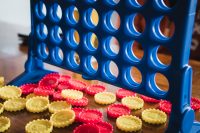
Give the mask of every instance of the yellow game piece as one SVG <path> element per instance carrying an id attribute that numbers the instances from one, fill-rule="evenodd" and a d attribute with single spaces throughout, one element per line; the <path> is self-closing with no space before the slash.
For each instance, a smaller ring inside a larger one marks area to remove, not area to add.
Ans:
<path id="1" fill-rule="evenodd" d="M 123 105 L 125 105 L 131 109 L 138 110 L 136 109 L 140 109 L 144 106 L 144 102 L 143 99 L 139 98 L 140 97 L 129 96 L 128 97 L 124 97 L 121 102 L 122 102 Z"/>
<path id="2" fill-rule="evenodd" d="M 20 88 L 15 86 L 5 86 L 1 88 L 0 89 L 0 98 L 5 99 L 3 100 L 13 99 L 11 98 L 16 98 L 20 97 L 22 93 Z"/>
<path id="3" fill-rule="evenodd" d="M 15 111 L 19 111 L 24 109 L 26 105 L 26 99 L 22 98 L 13 98 L 15 99 L 10 99 L 4 102 L 4 109 L 7 111 L 12 111 L 10 112 Z"/>
<path id="4" fill-rule="evenodd" d="M 96 103 L 101 104 L 106 104 L 104 105 L 108 104 L 111 104 L 115 102 L 116 100 L 116 95 L 114 93 L 108 92 L 102 92 L 95 94 L 94 98 Z"/>
<path id="5" fill-rule="evenodd" d="M 0 118 L 0 132 L 4 132 L 10 128 L 11 122 L 10 124 L 10 119 L 6 117 L 2 116 Z"/>
<path id="6" fill-rule="evenodd" d="M 26 96 L 26 100 L 30 99 L 31 98 L 39 96 L 40 95 L 35 95 L 34 93 L 30 93 L 30 94 Z M 47 96 L 42 96 L 45 97 L 50 98 Z"/>
<path id="7" fill-rule="evenodd" d="M 54 113 L 58 111 L 69 109 L 71 109 L 71 105 L 65 101 L 54 101 L 56 102 L 51 102 L 53 103 L 49 104 L 48 109 L 49 107 L 49 112 Z"/>
<path id="8" fill-rule="evenodd" d="M 167 120 L 167 116 L 164 112 L 157 109 L 147 109 L 143 111 L 142 114 L 142 119 L 146 122 L 152 124 L 161 124 L 166 123 Z"/>
<path id="9" fill-rule="evenodd" d="M 140 130 L 142 127 L 142 123 L 141 119 L 135 116 L 129 115 L 124 115 L 119 117 L 118 117 L 116 121 L 116 126 L 121 130 L 127 132 L 134 132 Z"/>
<path id="10" fill-rule="evenodd" d="M 36 119 L 38 120 L 34 120 L 30 122 L 27 124 L 26 123 L 25 129 L 27 133 L 51 133 L 53 129 L 53 125 L 52 124 L 49 120 L 41 119 Z"/>
<path id="11" fill-rule="evenodd" d="M 63 89 L 61 93 L 62 97 L 66 98 L 75 99 L 82 99 L 83 95 L 83 92 L 76 90 L 69 89 L 65 89 L 64 91 Z"/>
<path id="12" fill-rule="evenodd" d="M 51 118 L 50 116 L 50 121 L 52 122 L 54 127 L 61 128 L 68 126 L 74 122 L 75 120 L 75 112 L 73 110 L 67 109 L 68 110 L 57 111 L 56 113 L 52 114 Z"/>
<path id="13" fill-rule="evenodd" d="M 0 87 L 4 86 L 4 77 L 0 77 Z"/>
<path id="14" fill-rule="evenodd" d="M 2 103 L 0 103 L 0 114 L 2 114 L 4 110 L 4 107 Z"/>
<path id="15" fill-rule="evenodd" d="M 49 101 L 47 97 L 37 96 L 38 97 L 29 98 L 31 99 L 27 100 L 26 105 L 26 109 L 30 112 L 37 113 L 45 111 L 48 107 Z"/>

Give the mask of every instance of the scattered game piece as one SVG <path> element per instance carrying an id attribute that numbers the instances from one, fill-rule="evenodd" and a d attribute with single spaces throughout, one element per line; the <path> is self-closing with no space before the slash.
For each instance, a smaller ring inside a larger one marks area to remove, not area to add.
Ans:
<path id="1" fill-rule="evenodd" d="M 53 114 L 52 115 L 50 118 L 50 120 L 53 124 L 53 126 L 59 128 L 63 128 L 68 126 L 72 124 L 75 120 L 75 112 L 73 110 L 67 109 L 66 110 L 58 111 Z"/>
<path id="2" fill-rule="evenodd" d="M 146 122 L 150 124 L 162 124 L 166 123 L 167 119 L 167 114 L 166 116 L 165 112 L 162 111 L 157 109 L 147 109 L 143 111 L 142 114 L 142 119 Z"/>
<path id="3" fill-rule="evenodd" d="M 40 80 L 39 83 L 39 87 L 48 87 L 53 89 L 57 87 L 58 83 L 58 79 L 57 78 L 52 76 L 47 76 L 49 77 L 46 77 Z"/>
<path id="4" fill-rule="evenodd" d="M 121 102 L 122 102 L 122 104 L 127 106 L 128 107 L 132 110 L 135 110 L 140 109 L 144 106 L 144 102 L 143 99 L 140 98 L 135 96 L 127 96 L 129 97 L 124 97 Z"/>
<path id="5" fill-rule="evenodd" d="M 146 102 L 153 103 L 159 103 L 161 101 L 153 98 L 142 95 L 139 96 Z"/>
<path id="6" fill-rule="evenodd" d="M 61 91 L 66 89 L 70 89 L 69 84 L 65 82 L 63 82 L 59 84 L 57 88 L 58 91 Z"/>
<path id="7" fill-rule="evenodd" d="M 16 98 L 20 97 L 22 93 L 20 88 L 15 86 L 5 86 L 1 88 L 0 91 L 0 98 L 5 99 L 3 100 L 13 99 L 11 98 Z"/>
<path id="8" fill-rule="evenodd" d="M 163 100 L 162 99 L 159 103 L 159 109 L 163 111 L 168 114 L 172 113 L 171 112 L 172 105 L 169 101 Z"/>
<path id="9" fill-rule="evenodd" d="M 83 82 L 78 80 L 70 79 L 69 82 L 70 88 L 73 89 L 81 91 L 84 91 L 87 87 L 86 83 Z"/>
<path id="10" fill-rule="evenodd" d="M 102 92 L 95 94 L 94 98 L 96 103 L 101 104 L 105 104 L 103 105 L 110 104 L 111 104 L 115 102 L 116 101 L 116 97 L 114 93 L 108 92 Z"/>
<path id="11" fill-rule="evenodd" d="M 53 96 L 53 100 L 56 101 L 65 100 L 65 98 L 63 98 L 60 91 L 56 91 L 58 92 L 54 92 Z"/>
<path id="12" fill-rule="evenodd" d="M 116 126 L 121 130 L 127 132 L 134 132 L 139 131 L 142 127 L 142 123 L 141 119 L 135 116 L 129 115 L 124 115 L 119 117 L 118 117 L 116 121 Z"/>
<path id="13" fill-rule="evenodd" d="M 20 87 L 21 91 L 22 89 L 22 94 L 25 94 L 26 95 L 34 92 L 34 89 L 38 87 L 38 85 L 36 84 L 25 84 L 21 86 Z"/>
<path id="14" fill-rule="evenodd" d="M 84 97 L 81 99 L 76 99 L 66 98 L 66 101 L 72 105 L 75 106 L 83 107 L 88 105 L 88 98 Z"/>
<path id="15" fill-rule="evenodd" d="M 121 88 L 117 90 L 116 93 L 117 98 L 121 99 L 128 96 L 136 96 L 136 93 L 132 91 Z"/>
<path id="16" fill-rule="evenodd" d="M 38 97 L 29 98 L 31 99 L 27 100 L 26 105 L 26 109 L 30 112 L 37 113 L 45 111 L 48 107 L 49 102 L 48 98 L 40 96 L 36 96 Z"/>
<path id="17" fill-rule="evenodd" d="M 4 110 L 4 107 L 2 103 L 0 103 L 0 114 L 2 114 Z"/>
<path id="18" fill-rule="evenodd" d="M 113 104 L 109 106 L 108 106 L 107 110 L 107 114 L 109 117 L 116 118 L 123 115 L 130 115 L 131 111 L 128 107 L 122 104 Z"/>
<path id="19" fill-rule="evenodd" d="M 98 126 L 100 133 L 113 133 L 113 127 L 110 123 L 101 121 L 102 122 L 94 123 Z"/>
<path id="20" fill-rule="evenodd" d="M 38 96 L 33 93 L 30 93 L 30 94 L 26 96 L 26 100 L 27 100 L 33 97 L 34 97 Z"/>
<path id="21" fill-rule="evenodd" d="M 47 87 L 39 87 L 34 89 L 34 94 L 35 94 L 39 96 L 47 96 L 55 94 L 54 93 L 54 89 Z"/>
<path id="22" fill-rule="evenodd" d="M 50 73 L 45 75 L 43 78 L 52 77 L 59 79 L 61 75 L 59 73 L 55 72 L 54 73 Z"/>
<path id="23" fill-rule="evenodd" d="M 27 133 L 51 133 L 53 131 L 53 127 L 52 123 L 48 120 L 42 119 L 36 119 L 38 120 L 34 120 L 26 124 L 25 129 Z"/>
<path id="24" fill-rule="evenodd" d="M 58 111 L 69 109 L 71 109 L 71 105 L 65 101 L 58 101 L 50 103 L 48 107 L 49 111 L 49 112 L 54 113 Z"/>
<path id="25" fill-rule="evenodd" d="M 71 76 L 67 75 L 60 75 L 59 82 L 60 83 L 68 83 L 71 78 Z"/>
<path id="26" fill-rule="evenodd" d="M 11 124 L 10 119 L 8 117 L 0 116 L 0 132 L 4 132 L 10 128 Z"/>
<path id="27" fill-rule="evenodd" d="M 86 123 L 88 124 L 83 124 L 79 126 L 74 129 L 73 133 L 100 133 L 100 131 L 97 125 L 90 123 Z"/>
<path id="28" fill-rule="evenodd" d="M 67 90 L 62 90 L 61 95 L 62 96 L 65 98 L 76 99 L 82 99 L 83 97 L 83 92 L 77 90 L 65 89 Z"/>
<path id="29" fill-rule="evenodd" d="M 0 77 L 0 87 L 4 86 L 4 77 Z"/>
<path id="30" fill-rule="evenodd" d="M 91 85 L 87 87 L 85 91 L 86 93 L 90 95 L 94 95 L 98 93 L 103 92 L 106 90 L 105 86 L 99 85 Z"/>
<path id="31" fill-rule="evenodd" d="M 103 115 L 99 110 L 93 109 L 84 109 L 86 110 L 82 110 L 82 112 L 80 112 L 79 116 L 79 120 L 84 123 L 96 123 L 100 121 L 102 121 L 103 117 Z"/>
<path id="32" fill-rule="evenodd" d="M 75 121 L 78 122 L 80 121 L 79 117 L 80 113 L 85 109 L 83 108 L 79 108 L 75 107 L 77 108 L 72 108 L 72 109 L 75 113 L 76 116 Z"/>
<path id="33" fill-rule="evenodd" d="M 197 110 L 200 109 L 200 99 L 192 97 L 191 100 L 191 106 L 193 110 Z"/>
<path id="34" fill-rule="evenodd" d="M 10 99 L 4 102 L 4 109 L 7 111 L 13 112 L 23 110 L 25 108 L 26 104 L 26 99 L 24 98 L 20 98 L 22 97 L 18 98 Z"/>

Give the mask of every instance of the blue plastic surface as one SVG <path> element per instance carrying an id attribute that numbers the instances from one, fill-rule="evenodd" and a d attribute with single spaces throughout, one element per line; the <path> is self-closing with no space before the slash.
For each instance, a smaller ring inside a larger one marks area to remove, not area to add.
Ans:
<path id="1" fill-rule="evenodd" d="M 198 122 L 194 122 L 194 112 L 190 106 L 192 73 L 192 69 L 188 64 L 190 49 L 191 39 L 197 0 L 175 0 L 175 5 L 171 8 L 166 6 L 163 0 L 146 0 L 145 4 L 141 5 L 135 0 L 47 0 L 31 0 L 31 28 L 28 59 L 25 66 L 25 72 L 9 84 L 20 85 L 29 82 L 36 82 L 44 75 L 51 72 L 43 67 L 43 63 L 47 63 L 56 66 L 82 74 L 85 79 L 95 79 L 134 91 L 135 92 L 159 99 L 165 99 L 171 101 L 173 105 L 168 128 L 166 132 L 172 133 L 181 132 L 185 133 L 192 132 L 199 132 L 200 126 Z M 168 16 L 175 23 L 175 30 L 174 35 L 170 38 L 165 37 L 161 32 L 159 28 L 160 21 L 164 16 Z M 165 46 L 172 54 L 172 60 L 169 66 L 164 65 L 159 61 L 156 53 L 159 46 Z M 155 73 L 161 73 L 169 80 L 169 88 L 168 92 L 161 90 L 155 83 Z M 146 24 L 144 32 L 139 33 L 132 24 L 135 17 L 138 13 L 145 17 Z M 143 45 L 144 55 L 140 61 L 131 51 L 131 46 L 135 40 Z M 142 81 L 140 84 L 133 80 L 130 74 L 131 67 L 135 67 L 142 73 Z M 109 45 L 109 41 L 114 37 L 119 41 L 120 49 L 118 53 L 113 52 Z M 117 13 L 120 17 L 121 23 L 118 30 L 115 26 L 111 21 L 112 13 Z M 113 75 L 109 67 L 111 62 L 114 62 L 118 68 L 119 72 L 118 76 Z M 98 48 L 92 47 L 90 39 L 94 32 L 98 39 Z M 93 8 L 97 11 L 99 18 L 99 22 L 97 23 L 90 19 Z M 95 58 L 98 63 L 98 71 L 91 64 L 91 58 Z M 72 13 L 78 8 L 79 16 L 78 22 Z M 79 34 L 80 42 L 75 40 L 74 33 L 76 32 Z M 75 58 L 75 53 L 79 54 L 80 64 L 78 64 Z M 59 54 L 61 49 L 63 54 Z M 60 11 L 62 16 L 57 13 Z"/>

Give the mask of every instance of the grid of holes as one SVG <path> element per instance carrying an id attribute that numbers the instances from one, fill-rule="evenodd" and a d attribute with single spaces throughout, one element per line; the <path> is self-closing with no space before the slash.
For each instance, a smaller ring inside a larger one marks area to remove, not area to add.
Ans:
<path id="1" fill-rule="evenodd" d="M 65 55 L 63 51 L 58 47 L 63 40 L 65 38 L 69 47 L 73 49 L 77 48 L 81 40 L 79 34 L 77 30 L 72 28 L 66 32 L 66 35 L 63 35 L 62 29 L 57 25 L 48 30 L 44 23 L 39 23 L 36 27 L 37 36 L 39 40 L 43 42 L 47 37 L 49 33 L 52 40 L 56 46 L 52 50 L 52 58 L 55 63 L 60 64 L 62 63 Z M 35 14 L 39 20 L 44 20 L 48 12 L 50 20 L 56 24 L 64 17 L 68 25 L 74 26 L 79 22 L 80 16 L 78 9 L 74 6 L 69 6 L 66 10 L 65 14 L 62 14 L 63 12 L 60 6 L 56 2 L 51 6 L 49 12 L 46 8 L 45 4 L 41 1 L 35 5 Z M 112 59 L 116 58 L 120 50 L 120 45 L 117 38 L 114 36 L 107 36 L 102 43 L 103 53 L 111 59 L 103 64 L 103 71 L 105 71 L 105 77 L 110 80 L 116 80 L 118 76 L 119 72 L 118 67 Z M 175 24 L 170 19 L 167 15 L 156 19 L 153 26 L 153 30 L 156 31 L 154 35 L 158 42 L 168 41 L 172 38 L 175 31 L 170 31 L 164 30 L 166 26 L 169 30 L 171 27 L 175 28 Z M 127 16 L 126 24 L 125 27 L 128 32 L 126 34 L 131 37 L 138 37 L 142 35 L 145 30 L 146 23 L 145 18 L 142 14 L 138 13 L 134 13 Z M 104 21 L 103 22 L 104 30 L 109 33 L 114 33 L 118 31 L 122 27 L 121 24 L 120 16 L 116 10 L 111 10 L 106 13 L 103 17 Z M 142 60 L 144 53 L 142 49 L 142 55 L 137 53 L 136 47 L 142 48 L 142 46 L 137 40 L 133 40 L 126 43 L 123 55 L 124 55 L 126 61 L 133 64 L 138 63 Z M 84 17 L 84 26 L 90 31 L 98 26 L 100 19 L 97 11 L 93 8 L 89 8 L 83 13 Z M 126 69 L 125 73 L 127 80 L 127 84 L 136 86 L 137 87 L 141 84 L 142 80 L 142 74 L 139 68 L 133 65 Z M 89 32 L 84 35 L 83 40 L 85 49 L 91 53 L 96 53 L 99 43 L 98 38 L 95 33 Z M 98 69 L 98 62 L 95 57 L 91 54 L 86 57 L 83 61 L 84 61 L 85 72 L 86 72 L 90 75 L 94 75 Z M 152 84 L 154 84 L 158 90 L 162 90 L 167 91 L 169 85 L 168 81 L 164 75 L 159 73 L 155 73 L 152 78 Z M 75 70 L 79 67 L 80 61 L 79 55 L 75 51 L 71 51 L 66 55 L 66 59 L 70 67 Z M 163 57 L 159 58 L 158 52 L 161 48 L 158 46 L 152 50 L 153 63 L 157 64 L 157 67 L 166 68 L 170 65 L 170 62 L 166 62 L 161 60 Z M 48 58 L 49 52 L 48 48 L 45 43 L 39 43 L 38 46 L 38 54 L 40 58 L 44 60 Z M 147 0 L 127 0 L 130 7 L 133 8 L 142 8 L 145 4 Z M 156 1 L 158 7 L 163 10 L 170 10 L 171 6 L 167 0 Z M 164 87 L 164 90 L 160 85 L 156 83 L 156 79 L 157 75 L 161 75 L 160 77 L 165 78 L 168 85 Z M 106 4 L 112 7 L 117 6 L 120 2 L 120 0 L 105 0 Z M 95 3 L 98 0 L 84 0 L 91 4 Z M 163 23 L 167 21 L 167 24 L 163 24 Z M 164 27 L 160 27 L 160 25 L 164 25 Z M 175 6 L 175 3 L 171 4 Z"/>

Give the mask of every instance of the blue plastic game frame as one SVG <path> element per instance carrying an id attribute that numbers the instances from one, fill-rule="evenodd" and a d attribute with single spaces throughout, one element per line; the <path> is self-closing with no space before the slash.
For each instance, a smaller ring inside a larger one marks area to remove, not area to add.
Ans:
<path id="1" fill-rule="evenodd" d="M 29 36 L 29 45 L 28 58 L 26 63 L 24 73 L 9 83 L 15 85 L 21 85 L 25 83 L 36 82 L 45 75 L 53 71 L 44 69 L 44 63 L 46 63 L 78 73 L 83 75 L 83 78 L 92 80 L 95 79 L 142 94 L 155 98 L 169 100 L 172 104 L 172 111 L 170 116 L 169 125 L 165 132 L 172 133 L 181 132 L 186 133 L 200 132 L 200 124 L 195 121 L 195 115 L 190 106 L 191 93 L 192 89 L 192 69 L 188 64 L 193 26 L 197 0 L 176 0 L 175 5 L 171 8 L 166 6 L 163 0 L 147 0 L 145 4 L 141 5 L 135 0 L 48 0 L 31 0 L 31 32 Z M 175 30 L 174 35 L 170 38 L 163 36 L 159 28 L 160 22 L 164 15 L 172 19 L 175 25 Z M 165 46 L 172 54 L 172 60 L 170 65 L 166 66 L 160 63 L 156 54 L 159 46 Z M 137 13 L 145 17 L 146 25 L 144 32 L 140 34 L 132 25 L 132 21 Z M 155 83 L 155 73 L 161 73 L 169 80 L 169 89 L 167 92 L 159 89 Z M 141 60 L 137 59 L 130 51 L 133 40 L 139 42 L 142 46 L 144 50 L 144 55 Z M 108 47 L 107 43 L 110 37 L 118 38 L 120 49 L 118 54 L 112 52 Z M 130 67 L 135 67 L 142 73 L 142 81 L 140 85 L 130 77 Z M 114 10 L 119 14 L 121 22 L 119 29 L 113 28 L 110 18 Z M 97 49 L 90 46 L 90 39 L 92 32 L 96 34 L 99 44 Z M 119 69 L 119 73 L 116 78 L 109 69 L 109 65 L 112 60 Z M 97 25 L 90 19 L 93 8 L 97 11 L 99 17 L 99 21 Z M 91 57 L 95 57 L 98 63 L 98 71 L 91 66 Z M 76 30 L 79 33 L 80 39 L 79 45 L 77 45 L 73 35 Z M 77 7 L 79 14 L 79 19 L 77 22 L 72 14 Z M 74 57 L 75 51 L 79 56 L 81 64 L 77 64 Z M 57 14 L 59 6 L 62 14 L 61 19 Z M 60 49 L 63 53 L 63 59 L 59 54 Z M 63 30 L 61 36 L 59 29 Z M 45 6 L 46 12 L 42 12 Z M 48 47 L 48 52 L 45 48 Z"/>

